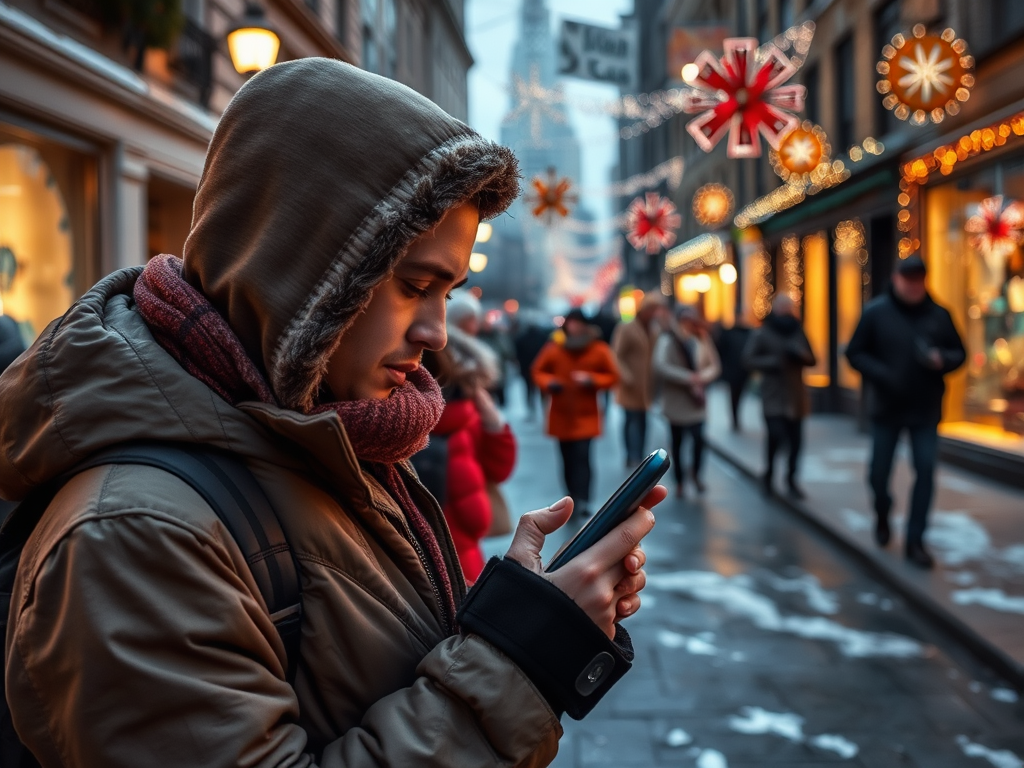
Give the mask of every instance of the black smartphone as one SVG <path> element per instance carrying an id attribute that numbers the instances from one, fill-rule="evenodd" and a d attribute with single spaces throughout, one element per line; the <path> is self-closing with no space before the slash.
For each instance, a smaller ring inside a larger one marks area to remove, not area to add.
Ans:
<path id="1" fill-rule="evenodd" d="M 590 521 L 580 529 L 577 533 L 552 560 L 545 569 L 546 572 L 553 572 L 590 547 L 610 532 L 620 523 L 629 517 L 639 506 L 643 498 L 654 488 L 671 465 L 667 452 L 663 449 L 658 449 L 649 455 L 631 475 L 608 500 Z"/>

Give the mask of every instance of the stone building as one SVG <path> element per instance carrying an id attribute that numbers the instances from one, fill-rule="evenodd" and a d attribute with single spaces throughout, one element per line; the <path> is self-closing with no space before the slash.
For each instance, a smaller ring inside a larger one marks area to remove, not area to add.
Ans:
<path id="1" fill-rule="evenodd" d="M 30 339 L 100 277 L 120 267 L 142 263 L 157 252 L 180 253 L 191 222 L 192 199 L 202 171 L 205 152 L 219 115 L 245 79 L 232 66 L 224 36 L 245 13 L 245 0 L 181 0 L 181 18 L 117 19 L 111 16 L 121 4 L 105 0 L 0 0 L 0 296 L 3 311 L 18 320 Z M 472 61 L 463 36 L 463 0 L 262 0 L 260 5 L 281 39 L 278 61 L 311 56 L 333 57 L 394 78 L 424 93 L 457 117 L 466 119 L 466 73 Z"/>

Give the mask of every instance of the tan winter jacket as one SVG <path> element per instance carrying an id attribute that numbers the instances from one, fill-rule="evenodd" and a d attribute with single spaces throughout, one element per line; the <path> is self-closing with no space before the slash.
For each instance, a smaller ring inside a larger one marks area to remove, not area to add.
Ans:
<path id="1" fill-rule="evenodd" d="M 702 422 L 706 419 L 706 397 L 694 397 L 695 390 L 704 392 L 708 384 L 717 379 L 721 372 L 721 364 L 713 343 L 709 336 L 699 337 L 690 336 L 685 342 L 675 331 L 666 331 L 660 335 L 656 343 L 653 358 L 653 370 L 661 381 L 662 408 L 665 417 L 671 424 L 690 425 Z M 687 367 L 680 349 L 681 342 L 690 344 L 694 354 L 696 371 Z"/>
<path id="2" fill-rule="evenodd" d="M 157 343 L 134 307 L 132 290 L 139 268 L 111 274 L 44 331 L 31 350 L 0 378 L 0 495 L 13 500 L 107 446 L 135 438 L 222 447 L 243 457 L 270 498 L 299 562 L 304 610 L 299 666 L 294 688 L 285 681 L 285 651 L 238 546 L 210 508 L 189 486 L 161 470 L 136 466 L 100 467 L 78 474 L 59 493 L 23 550 L 6 639 L 6 691 L 17 732 L 46 768 L 166 768 L 546 765 L 555 755 L 561 727 L 547 700 L 517 664 L 477 634 L 444 637 L 432 588 L 395 502 L 361 469 L 336 414 L 302 415 L 319 382 L 318 363 L 408 242 L 461 200 L 476 194 L 486 216 L 506 206 L 511 159 L 408 89 L 336 62 L 304 60 L 272 68 L 250 80 L 229 107 L 213 140 L 185 256 L 186 270 L 231 323 L 287 408 L 248 402 L 233 408 L 185 370 Z M 457 559 L 439 509 L 405 465 L 405 482 L 436 533 L 451 571 L 459 577 Z M 345 142 L 371 142 L 363 123 L 374 110 L 386 112 L 386 131 L 373 126 L 372 144 L 388 149 L 372 167 L 344 154 Z"/>
<path id="3" fill-rule="evenodd" d="M 619 365 L 620 379 L 617 389 L 617 401 L 625 410 L 647 410 L 651 407 L 652 391 L 651 364 L 653 343 L 648 331 L 638 319 L 628 322 L 619 324 L 613 333 L 611 344 Z"/>

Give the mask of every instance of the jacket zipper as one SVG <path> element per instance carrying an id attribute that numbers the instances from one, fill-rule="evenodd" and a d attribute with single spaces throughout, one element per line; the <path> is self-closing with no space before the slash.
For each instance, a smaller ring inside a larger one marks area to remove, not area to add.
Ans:
<path id="1" fill-rule="evenodd" d="M 449 632 L 453 630 L 453 617 L 448 616 L 447 604 L 442 599 L 433 569 L 415 533 L 401 514 L 399 519 L 406 537 L 415 550 L 427 576 L 435 598 L 435 602 L 438 607 L 445 630 Z M 389 518 L 393 517 L 391 511 L 375 505 L 376 509 Z"/>

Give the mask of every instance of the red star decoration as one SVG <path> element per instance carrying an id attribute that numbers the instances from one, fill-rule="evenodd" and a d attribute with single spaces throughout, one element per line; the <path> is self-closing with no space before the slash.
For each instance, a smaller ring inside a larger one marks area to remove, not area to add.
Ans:
<path id="1" fill-rule="evenodd" d="M 964 228 L 970 235 L 969 242 L 972 247 L 981 252 L 983 256 L 995 266 L 1004 258 L 1013 252 L 1024 239 L 1024 204 L 1010 200 L 1005 206 L 1002 194 L 984 199 L 980 204 L 978 213 L 967 220 Z"/>
<path id="2" fill-rule="evenodd" d="M 675 242 L 675 229 L 681 225 L 681 219 L 674 204 L 656 193 L 647 192 L 644 198 L 637 197 L 627 209 L 625 225 L 627 239 L 632 247 L 638 250 L 645 249 L 648 254 L 653 254 Z"/>
<path id="3" fill-rule="evenodd" d="M 727 155 L 731 158 L 760 157 L 762 152 L 758 133 L 763 134 L 773 148 L 778 149 L 781 138 L 799 124 L 799 119 L 790 112 L 803 110 L 806 89 L 801 85 L 782 86 L 797 70 L 797 66 L 774 45 L 768 44 L 762 50 L 762 56 L 757 56 L 758 41 L 753 38 L 729 38 L 724 41 L 724 53 L 720 61 L 709 51 L 702 52 L 695 61 L 700 73 L 689 83 L 694 90 L 684 95 L 684 112 L 701 114 L 686 125 L 687 129 L 704 152 L 710 152 L 728 131 Z"/>
<path id="4" fill-rule="evenodd" d="M 551 222 L 552 216 L 555 213 L 564 218 L 568 215 L 570 210 L 567 204 L 575 204 L 577 200 L 577 195 L 568 193 L 573 183 L 567 178 L 558 179 L 554 168 L 548 168 L 546 180 L 536 176 L 531 182 L 535 193 L 526 199 L 533 207 L 532 214 L 538 218 L 545 216 L 547 224 Z"/>

